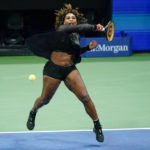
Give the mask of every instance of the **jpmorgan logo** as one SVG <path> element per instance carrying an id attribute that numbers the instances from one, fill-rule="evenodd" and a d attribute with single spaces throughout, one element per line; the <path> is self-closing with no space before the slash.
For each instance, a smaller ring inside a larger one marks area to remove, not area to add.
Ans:
<path id="1" fill-rule="evenodd" d="M 103 44 L 103 45 L 98 44 L 97 48 L 96 48 L 90 51 L 95 52 L 99 52 L 100 51 L 107 52 L 111 52 L 115 53 L 129 51 L 129 49 L 128 45 L 111 45 L 111 46 Z"/>

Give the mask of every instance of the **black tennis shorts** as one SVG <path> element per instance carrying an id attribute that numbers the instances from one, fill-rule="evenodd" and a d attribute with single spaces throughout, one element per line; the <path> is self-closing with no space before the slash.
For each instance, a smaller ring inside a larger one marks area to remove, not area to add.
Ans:
<path id="1" fill-rule="evenodd" d="M 60 66 L 56 64 L 54 64 L 50 59 L 45 65 L 43 71 L 43 75 L 46 75 L 56 79 L 63 80 L 65 80 L 68 74 L 74 70 L 77 70 L 76 66 L 74 65 L 68 67 Z"/>

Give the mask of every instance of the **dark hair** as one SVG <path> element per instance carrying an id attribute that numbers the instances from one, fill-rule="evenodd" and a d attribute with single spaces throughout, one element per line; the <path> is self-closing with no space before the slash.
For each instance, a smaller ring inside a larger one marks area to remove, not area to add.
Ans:
<path id="1" fill-rule="evenodd" d="M 85 18 L 83 13 L 80 13 L 78 8 L 73 9 L 71 4 L 64 4 L 65 7 L 60 9 L 61 10 L 56 10 L 56 14 L 55 12 L 56 17 L 55 28 L 59 28 L 57 27 L 61 25 L 64 23 L 65 16 L 69 13 L 73 13 L 76 17 L 79 24 L 84 23 L 88 22 L 87 21 L 87 19 Z"/>

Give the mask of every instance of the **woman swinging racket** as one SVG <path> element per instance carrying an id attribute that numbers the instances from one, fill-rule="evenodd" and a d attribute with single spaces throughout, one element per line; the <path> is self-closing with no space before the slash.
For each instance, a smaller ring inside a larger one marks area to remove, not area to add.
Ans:
<path id="1" fill-rule="evenodd" d="M 81 61 L 80 55 L 85 52 L 97 47 L 97 41 L 91 41 L 88 46 L 81 48 L 79 43 L 80 37 L 80 33 L 88 31 L 98 31 L 105 28 L 100 24 L 94 25 L 86 24 L 87 20 L 82 13 L 79 13 L 78 8 L 73 9 L 71 4 L 65 4 L 65 7 L 57 11 L 56 12 L 56 25 L 55 23 L 56 31 L 32 36 L 26 42 L 27 47 L 37 55 L 48 59 L 48 61 L 45 65 L 43 71 L 43 87 L 41 95 L 36 99 L 34 104 L 29 114 L 27 123 L 27 127 L 30 131 L 34 128 L 35 124 L 35 119 L 38 109 L 43 106 L 49 103 L 60 84 L 62 80 L 68 89 L 73 92 L 82 103 L 87 113 L 93 121 L 94 125 L 93 131 L 95 132 L 97 141 L 102 142 L 104 141 L 104 137 L 98 115 L 95 108 L 94 104 L 89 95 L 78 69 L 76 68 L 75 64 Z"/>

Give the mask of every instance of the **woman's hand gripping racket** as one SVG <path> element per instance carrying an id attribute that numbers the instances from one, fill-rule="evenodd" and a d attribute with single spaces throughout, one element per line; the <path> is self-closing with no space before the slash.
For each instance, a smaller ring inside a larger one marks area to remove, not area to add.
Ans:
<path id="1" fill-rule="evenodd" d="M 107 33 L 106 34 L 106 38 L 109 42 L 113 40 L 115 29 L 115 25 L 113 21 L 109 21 L 107 25 L 105 27 L 101 26 L 103 25 L 97 24 L 97 30 L 100 31 Z"/>

